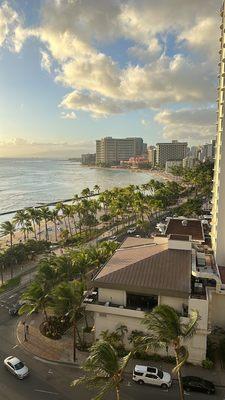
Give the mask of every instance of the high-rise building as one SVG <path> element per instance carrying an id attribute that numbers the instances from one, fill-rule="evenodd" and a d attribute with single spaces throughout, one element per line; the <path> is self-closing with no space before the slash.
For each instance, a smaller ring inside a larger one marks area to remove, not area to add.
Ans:
<path id="1" fill-rule="evenodd" d="M 198 157 L 199 161 L 204 162 L 208 160 L 213 160 L 215 157 L 215 140 L 211 140 L 211 143 L 207 143 L 202 146 L 199 152 Z"/>
<path id="2" fill-rule="evenodd" d="M 155 146 L 149 146 L 147 150 L 148 156 L 148 162 L 152 164 L 153 167 L 156 163 L 156 150 Z"/>
<path id="3" fill-rule="evenodd" d="M 220 43 L 221 43 L 219 54 L 220 54 L 219 70 L 220 70 L 219 76 L 218 95 L 218 109 L 217 134 L 215 154 L 214 174 L 213 189 L 212 225 L 211 233 L 212 243 L 212 247 L 214 251 L 217 264 L 221 266 L 225 266 L 225 133 L 224 102 L 225 80 L 225 4 L 222 5 L 221 12 L 222 22 L 220 27 L 221 31 Z"/>
<path id="4" fill-rule="evenodd" d="M 188 146 L 187 142 L 179 142 L 176 140 L 174 140 L 170 143 L 157 143 L 156 146 L 156 162 L 159 166 L 164 167 L 166 163 L 166 161 L 177 160 L 182 160 L 186 157 L 187 153 L 187 146 Z"/>
<path id="5" fill-rule="evenodd" d="M 81 163 L 84 165 L 91 165 L 95 164 L 96 160 L 96 154 L 94 153 L 92 154 L 88 153 L 86 154 L 82 154 L 81 157 Z"/>
<path id="6" fill-rule="evenodd" d="M 117 164 L 121 161 L 128 161 L 130 157 L 142 156 L 145 150 L 145 146 L 142 138 L 130 138 L 118 139 L 110 137 L 106 137 L 96 141 L 96 163 L 99 164 L 99 163 L 109 165 Z"/>

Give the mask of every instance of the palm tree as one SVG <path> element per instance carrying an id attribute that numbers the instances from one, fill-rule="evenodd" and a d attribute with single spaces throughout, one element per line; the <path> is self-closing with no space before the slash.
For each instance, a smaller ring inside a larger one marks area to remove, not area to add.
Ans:
<path id="1" fill-rule="evenodd" d="M 33 228 L 34 235 L 36 240 L 37 240 L 36 225 L 37 214 L 37 210 L 34 208 L 28 208 L 27 210 L 26 208 L 28 220 L 31 220 Z"/>
<path id="2" fill-rule="evenodd" d="M 182 343 L 185 339 L 192 337 L 196 330 L 199 318 L 198 312 L 193 310 L 189 319 L 189 323 L 185 325 L 181 322 L 179 314 L 171 307 L 167 305 L 161 305 L 154 308 L 150 313 L 146 314 L 143 320 L 143 324 L 147 327 L 150 332 L 151 336 L 148 342 L 148 336 L 144 338 L 144 343 L 146 340 L 146 348 L 151 347 L 153 342 L 160 344 L 164 344 L 166 347 L 171 346 L 175 354 L 176 362 L 176 367 L 172 370 L 177 373 L 179 385 L 180 397 L 181 400 L 184 400 L 184 395 L 182 382 L 181 375 L 181 368 L 188 359 L 188 352 L 186 348 Z"/>
<path id="3" fill-rule="evenodd" d="M 116 400 L 120 400 L 120 388 L 123 377 L 124 372 L 127 365 L 133 353 L 131 352 L 123 358 L 119 358 L 116 350 L 109 342 L 100 340 L 92 346 L 90 355 L 84 363 L 82 368 L 87 374 L 85 376 L 75 380 L 72 382 L 72 386 L 76 386 L 80 384 L 86 384 L 90 388 L 98 389 L 98 394 L 91 400 L 101 400 L 109 391 L 114 390 L 116 395 Z"/>
<path id="4" fill-rule="evenodd" d="M 77 335 L 80 342 L 81 340 L 77 326 L 77 321 L 83 309 L 83 297 L 84 285 L 79 281 L 76 280 L 68 282 L 63 282 L 56 286 L 52 294 L 52 305 L 54 310 L 56 314 L 62 317 L 68 316 L 73 326 L 73 361 L 76 362 L 76 349 Z"/>
<path id="5" fill-rule="evenodd" d="M 19 210 L 21 211 L 17 211 L 13 219 L 13 222 L 18 225 L 19 225 L 20 229 L 23 231 L 24 237 L 24 242 L 26 239 L 26 229 L 22 229 L 25 228 L 25 225 L 24 225 L 27 218 L 27 216 L 25 210 Z"/>
<path id="6" fill-rule="evenodd" d="M 1 224 L 1 234 L 4 236 L 9 235 L 10 237 L 10 246 L 12 250 L 13 239 L 14 234 L 15 235 L 16 228 L 14 223 L 9 221 L 6 221 Z"/>
<path id="7" fill-rule="evenodd" d="M 95 186 L 94 184 L 94 188 L 93 188 L 96 193 L 97 191 L 98 195 L 100 191 L 100 186 L 96 184 Z"/>
<path id="8" fill-rule="evenodd" d="M 46 241 L 50 240 L 49 239 L 48 230 L 48 226 L 47 224 L 48 222 L 51 218 L 51 212 L 48 207 L 41 207 L 40 209 L 41 213 L 41 217 L 43 218 L 45 223 L 45 227 Z"/>
<path id="9" fill-rule="evenodd" d="M 89 197 L 91 193 L 90 189 L 88 188 L 84 188 L 81 193 L 81 196 L 84 197 Z"/>
<path id="10" fill-rule="evenodd" d="M 49 291 L 45 286 L 40 284 L 40 282 L 36 281 L 35 281 L 31 283 L 31 284 L 27 289 L 22 295 L 22 299 L 26 301 L 26 303 L 21 307 L 19 311 L 19 315 L 26 313 L 30 315 L 34 312 L 43 311 L 45 316 L 45 320 L 48 321 L 48 317 L 46 309 L 49 303 Z"/>
<path id="11" fill-rule="evenodd" d="M 54 224 L 55 234 L 55 238 L 56 242 L 58 241 L 57 228 L 57 222 L 60 221 L 60 218 L 58 214 L 58 211 L 55 207 L 51 212 L 51 220 L 52 220 Z"/>

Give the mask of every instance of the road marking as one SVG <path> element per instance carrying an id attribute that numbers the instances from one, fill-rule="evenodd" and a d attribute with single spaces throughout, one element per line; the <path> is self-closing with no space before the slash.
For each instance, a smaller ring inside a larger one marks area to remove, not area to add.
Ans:
<path id="1" fill-rule="evenodd" d="M 54 372 L 50 369 L 49 368 L 48 374 L 54 374 Z"/>
<path id="2" fill-rule="evenodd" d="M 184 390 L 184 395 L 190 396 L 190 393 L 185 391 Z"/>
<path id="3" fill-rule="evenodd" d="M 38 389 L 34 389 L 34 391 L 48 394 L 58 395 L 60 393 L 48 391 Z"/>
<path id="4" fill-rule="evenodd" d="M 14 349 L 18 347 L 18 344 L 17 344 L 13 346 L 12 349 Z"/>
<path id="5" fill-rule="evenodd" d="M 9 296 L 9 300 L 10 299 L 16 296 L 16 294 L 12 294 L 14 295 Z"/>

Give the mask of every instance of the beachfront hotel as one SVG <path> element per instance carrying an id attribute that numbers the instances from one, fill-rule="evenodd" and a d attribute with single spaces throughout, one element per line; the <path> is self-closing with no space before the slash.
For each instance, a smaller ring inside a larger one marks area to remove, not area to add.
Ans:
<path id="1" fill-rule="evenodd" d="M 213 196 L 212 223 L 212 229 L 211 233 L 212 241 L 212 247 L 214 251 L 217 264 L 225 267 L 225 228 L 224 230 L 225 222 L 225 135 L 224 104 L 225 78 L 225 2 L 221 9 L 221 19 L 220 31 L 221 29 L 220 43 L 221 43 L 219 52 L 220 56 L 219 65 L 219 74 L 218 76 L 219 80 L 218 91 L 217 130 L 216 150 L 215 155 L 214 173 Z"/>
<path id="2" fill-rule="evenodd" d="M 126 325 L 128 330 L 124 343 L 129 348 L 129 335 L 134 331 L 145 331 L 141 322 L 146 311 L 150 311 L 157 305 L 164 304 L 172 306 L 178 312 L 183 323 L 188 323 L 192 310 L 197 310 L 200 317 L 196 333 L 186 343 L 189 353 L 189 361 L 195 364 L 201 364 L 206 357 L 208 335 L 217 327 L 225 328 L 225 185 L 225 152 L 224 111 L 225 69 L 225 8 L 224 3 L 221 12 L 222 21 L 221 28 L 220 70 L 219 81 L 217 144 L 216 148 L 213 193 L 212 225 L 211 230 L 212 244 L 205 238 L 205 230 L 203 222 L 198 219 L 180 217 L 168 219 L 164 234 L 146 239 L 138 237 L 128 238 L 124 241 L 111 258 L 92 280 L 92 287 L 85 300 L 87 310 L 94 314 L 95 339 L 99 338 L 102 331 L 107 329 L 111 332 L 115 331 L 121 324 Z M 166 352 L 161 349 L 160 354 L 165 356 Z M 172 354 L 169 348 L 168 353 Z"/>
<path id="3" fill-rule="evenodd" d="M 146 146 L 143 142 L 142 138 L 135 137 L 127 138 L 118 138 L 106 137 L 96 141 L 96 164 L 104 164 L 111 165 L 119 163 L 121 161 L 128 161 L 132 157 L 142 156 L 145 151 Z"/>

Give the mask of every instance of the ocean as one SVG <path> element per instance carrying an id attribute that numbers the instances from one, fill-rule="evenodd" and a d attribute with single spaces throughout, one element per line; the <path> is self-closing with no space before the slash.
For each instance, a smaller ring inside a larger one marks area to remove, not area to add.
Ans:
<path id="1" fill-rule="evenodd" d="M 27 207 L 40 205 L 40 203 L 47 203 L 64 200 L 73 197 L 74 194 L 80 194 L 83 188 L 88 187 L 92 190 L 95 184 L 99 185 L 102 190 L 109 189 L 116 186 L 125 186 L 131 184 L 142 184 L 147 182 L 154 177 L 148 172 L 133 172 L 126 170 L 105 169 L 83 166 L 79 163 L 65 160 L 43 159 L 0 159 L 0 213 Z M 5 215 L 0 217 L 0 222 L 9 218 Z"/>

